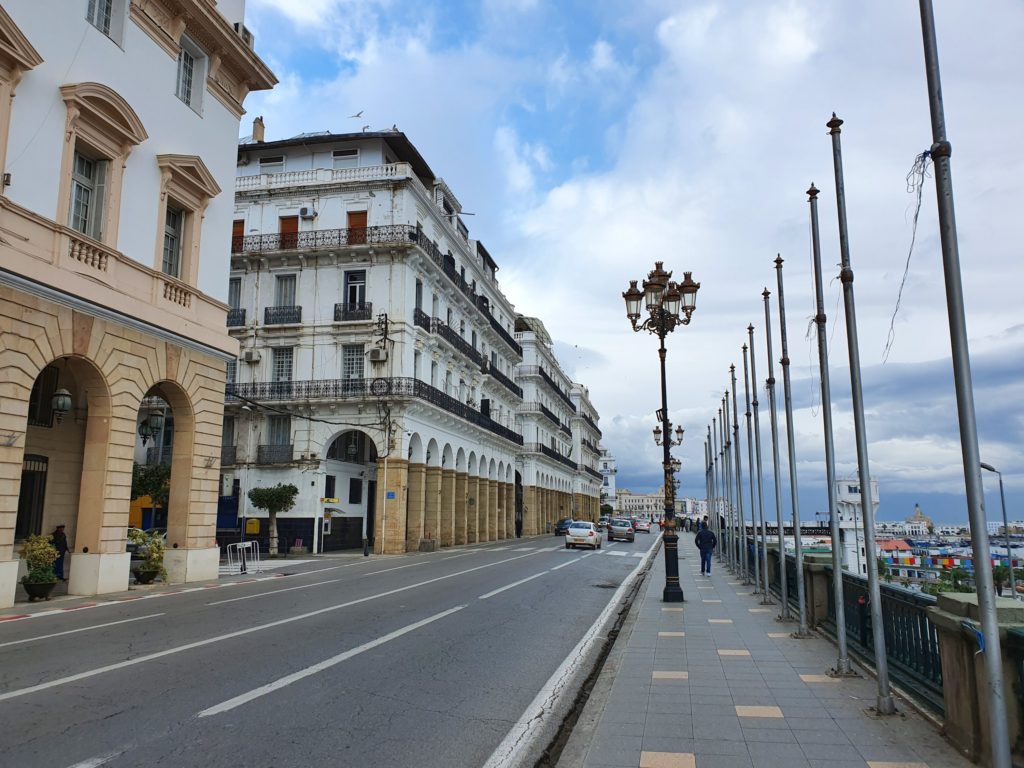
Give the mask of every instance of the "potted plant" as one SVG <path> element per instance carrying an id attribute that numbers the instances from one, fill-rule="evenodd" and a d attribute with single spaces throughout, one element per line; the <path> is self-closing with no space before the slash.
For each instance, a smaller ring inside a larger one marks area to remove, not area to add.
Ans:
<path id="1" fill-rule="evenodd" d="M 159 532 L 149 532 L 131 528 L 128 535 L 129 540 L 136 545 L 136 552 L 141 558 L 132 570 L 137 584 L 149 584 L 159 577 L 166 579 L 166 572 L 163 562 L 165 547 L 164 537 Z"/>
<path id="2" fill-rule="evenodd" d="M 22 579 L 22 583 L 31 601 L 39 599 L 49 599 L 49 595 L 57 581 L 53 566 L 58 557 L 58 553 L 48 537 L 41 535 L 31 535 L 24 540 L 20 552 L 21 557 L 25 559 L 28 571 Z"/>

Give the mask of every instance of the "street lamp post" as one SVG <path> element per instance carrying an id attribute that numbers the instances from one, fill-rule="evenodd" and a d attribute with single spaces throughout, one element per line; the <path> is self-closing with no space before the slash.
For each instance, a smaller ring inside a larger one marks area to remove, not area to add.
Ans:
<path id="1" fill-rule="evenodd" d="M 985 470 L 995 473 L 998 477 L 1003 520 L 1004 524 L 1004 536 L 1006 543 L 1007 552 L 1010 575 L 1009 580 L 1011 595 L 1013 599 L 1017 599 L 1017 595 L 1014 572 L 1012 551 L 1010 545 L 1010 528 L 1009 530 L 1002 477 L 1001 472 L 988 463 L 980 462 L 980 467 Z"/>
<path id="2" fill-rule="evenodd" d="M 682 443 L 683 429 L 677 426 L 677 442 L 672 441 L 671 425 L 668 417 L 666 371 L 665 364 L 666 356 L 665 337 L 679 325 L 688 325 L 695 307 L 696 294 L 701 284 L 693 281 L 690 272 L 685 272 L 682 284 L 670 280 L 672 273 L 663 270 L 663 262 L 657 261 L 644 282 L 642 292 L 637 286 L 637 281 L 631 281 L 628 290 L 622 294 L 626 304 L 627 316 L 635 333 L 644 330 L 655 334 L 659 339 L 660 378 L 662 407 L 658 414 L 664 439 L 662 443 L 665 505 L 664 513 L 665 523 L 663 538 L 665 553 L 666 582 L 663 592 L 663 602 L 682 602 L 684 598 L 679 582 L 678 559 L 678 538 L 675 528 L 675 491 L 671 457 L 671 445 Z M 649 317 L 640 323 L 642 302 L 646 305 Z"/>

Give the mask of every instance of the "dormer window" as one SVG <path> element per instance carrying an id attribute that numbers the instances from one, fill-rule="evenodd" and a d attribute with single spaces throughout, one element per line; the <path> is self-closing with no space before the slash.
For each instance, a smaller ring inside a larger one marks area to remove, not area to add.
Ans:
<path id="1" fill-rule="evenodd" d="M 341 149 L 333 151 L 333 169 L 354 168 L 359 166 L 359 149 Z"/>

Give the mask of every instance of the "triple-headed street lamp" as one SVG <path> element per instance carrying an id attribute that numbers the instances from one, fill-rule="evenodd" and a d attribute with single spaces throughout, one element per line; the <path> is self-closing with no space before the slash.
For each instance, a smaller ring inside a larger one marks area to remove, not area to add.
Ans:
<path id="1" fill-rule="evenodd" d="M 627 316 L 635 333 L 644 330 L 656 335 L 661 343 L 659 348 L 662 408 L 656 413 L 661 425 L 654 430 L 655 443 L 663 447 L 663 463 L 665 506 L 664 513 L 665 524 L 663 538 L 665 553 L 666 582 L 663 592 L 663 602 L 682 602 L 684 598 L 679 582 L 677 547 L 678 537 L 675 530 L 675 487 L 671 446 L 681 444 L 684 429 L 677 427 L 675 432 L 676 440 L 672 439 L 672 426 L 668 418 L 666 374 L 665 363 L 666 357 L 665 336 L 680 325 L 688 325 L 695 307 L 696 296 L 700 284 L 693 281 L 690 272 L 685 272 L 682 284 L 670 280 L 672 273 L 663 270 L 663 262 L 656 260 L 655 267 L 643 282 L 643 289 L 638 289 L 636 280 L 631 280 L 629 289 L 622 294 L 626 304 Z M 640 323 L 642 303 L 646 308 L 649 317 Z"/>

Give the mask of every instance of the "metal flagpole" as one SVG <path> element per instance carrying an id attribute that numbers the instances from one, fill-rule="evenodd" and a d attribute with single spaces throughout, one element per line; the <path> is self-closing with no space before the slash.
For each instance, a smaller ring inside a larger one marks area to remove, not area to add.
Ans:
<path id="1" fill-rule="evenodd" d="M 734 491 L 732 477 L 731 440 L 729 425 L 730 421 L 728 391 L 726 390 L 722 398 L 723 412 L 723 418 L 721 426 L 723 434 L 723 439 L 725 482 L 728 500 L 727 529 L 729 570 L 732 574 L 736 572 L 735 507 Z"/>
<path id="2" fill-rule="evenodd" d="M 938 214 L 948 317 L 950 328 L 953 367 L 969 519 L 974 557 L 979 612 L 986 645 L 984 656 L 988 693 L 988 714 L 993 768 L 1011 768 L 1011 754 L 1003 682 L 1002 659 L 987 529 L 973 393 L 973 386 L 962 287 L 951 173 L 951 147 L 946 132 L 932 0 L 919 0 L 933 140 L 930 152 L 935 169 Z M 1008 556 L 1010 551 L 1007 530 Z"/>
<path id="3" fill-rule="evenodd" d="M 833 599 L 836 606 L 835 616 L 838 653 L 836 665 L 832 673 L 836 676 L 852 675 L 847 646 L 845 611 L 838 609 L 844 602 L 841 540 L 836 499 L 835 455 L 832 423 L 828 347 L 821 267 L 820 244 L 817 204 L 818 191 L 812 182 L 807 192 L 809 196 L 816 305 L 815 321 L 817 328 L 821 397 L 826 467 L 826 476 L 832 545 L 833 583 Z"/>
<path id="4" fill-rule="evenodd" d="M 741 566 L 745 585 L 751 585 L 746 529 L 746 524 L 743 500 L 741 461 L 738 414 L 736 391 L 736 380 L 735 365 L 730 365 L 732 401 L 733 405 L 732 421 L 734 456 L 737 493 L 737 506 L 739 527 L 738 534 L 738 539 L 741 551 Z"/>
<path id="5" fill-rule="evenodd" d="M 752 533 L 753 531 L 754 554 L 753 558 L 755 595 L 763 591 L 760 574 L 760 549 L 758 543 L 758 517 L 755 504 L 754 452 L 752 432 L 751 406 L 748 363 L 748 348 L 746 344 L 742 345 L 744 377 L 745 401 L 746 405 L 745 416 L 748 450 L 748 472 Z"/>
<path id="6" fill-rule="evenodd" d="M 766 287 L 763 292 L 766 324 L 766 336 L 768 364 L 768 377 L 765 382 L 768 388 L 774 475 L 774 485 L 778 531 L 779 560 L 781 603 L 781 612 L 778 618 L 783 621 L 792 620 L 788 599 L 788 592 L 784 527 L 782 512 L 781 481 L 780 477 L 776 398 L 775 397 L 775 380 L 773 370 L 773 356 L 771 338 L 770 307 L 769 303 L 770 293 Z"/>
<path id="7" fill-rule="evenodd" d="M 762 476 L 763 478 L 759 416 L 759 403 L 757 395 L 756 357 L 754 353 L 754 326 L 750 323 L 748 330 L 750 353 L 750 384 L 752 392 L 752 400 L 754 423 L 754 436 L 757 473 L 758 505 L 761 529 L 762 573 L 764 591 L 761 605 L 772 605 L 768 580 L 769 576 L 767 556 L 767 529 L 764 506 Z"/>
<path id="8" fill-rule="evenodd" d="M 834 115 L 828 123 L 832 139 L 841 260 L 840 278 L 842 282 L 851 380 L 851 388 L 861 496 L 861 505 L 865 536 L 865 556 L 871 558 L 876 556 L 875 524 L 872 506 L 873 490 L 871 485 L 865 426 L 859 348 L 853 287 L 854 274 L 850 264 L 850 259 L 840 138 L 841 120 Z M 896 710 L 890 687 L 877 567 L 869 560 L 867 570 L 869 600 L 878 691 L 876 709 L 881 714 L 893 714 Z"/>
<path id="9" fill-rule="evenodd" d="M 782 270 L 783 260 L 778 255 L 775 262 L 777 272 L 778 298 L 782 357 L 781 362 L 783 378 L 784 401 L 787 423 L 788 462 L 789 466 L 791 501 L 794 534 L 799 626 L 797 632 L 792 635 L 799 638 L 811 637 L 807 625 L 805 585 L 798 490 L 790 372 L 790 360 L 788 356 L 788 338 L 786 326 Z"/>
<path id="10" fill-rule="evenodd" d="M 716 534 L 716 538 L 721 542 L 722 535 L 719 514 L 719 509 L 721 506 L 721 486 L 719 472 L 719 462 L 720 452 L 718 448 L 718 434 L 716 417 L 712 417 L 711 429 L 712 433 L 713 457 L 715 488 L 715 509 L 711 516 L 711 530 Z M 719 546 L 716 553 L 720 562 L 722 558 L 722 551 L 723 547 Z"/>
<path id="11" fill-rule="evenodd" d="M 708 448 L 708 470 L 711 478 L 712 492 L 709 503 L 709 511 L 708 518 L 710 530 L 714 531 L 714 526 L 713 521 L 716 514 L 715 509 L 715 500 L 717 497 L 717 489 L 714 484 L 715 480 L 714 471 L 714 459 L 711 424 L 707 428 L 707 437 L 706 441 Z"/>

